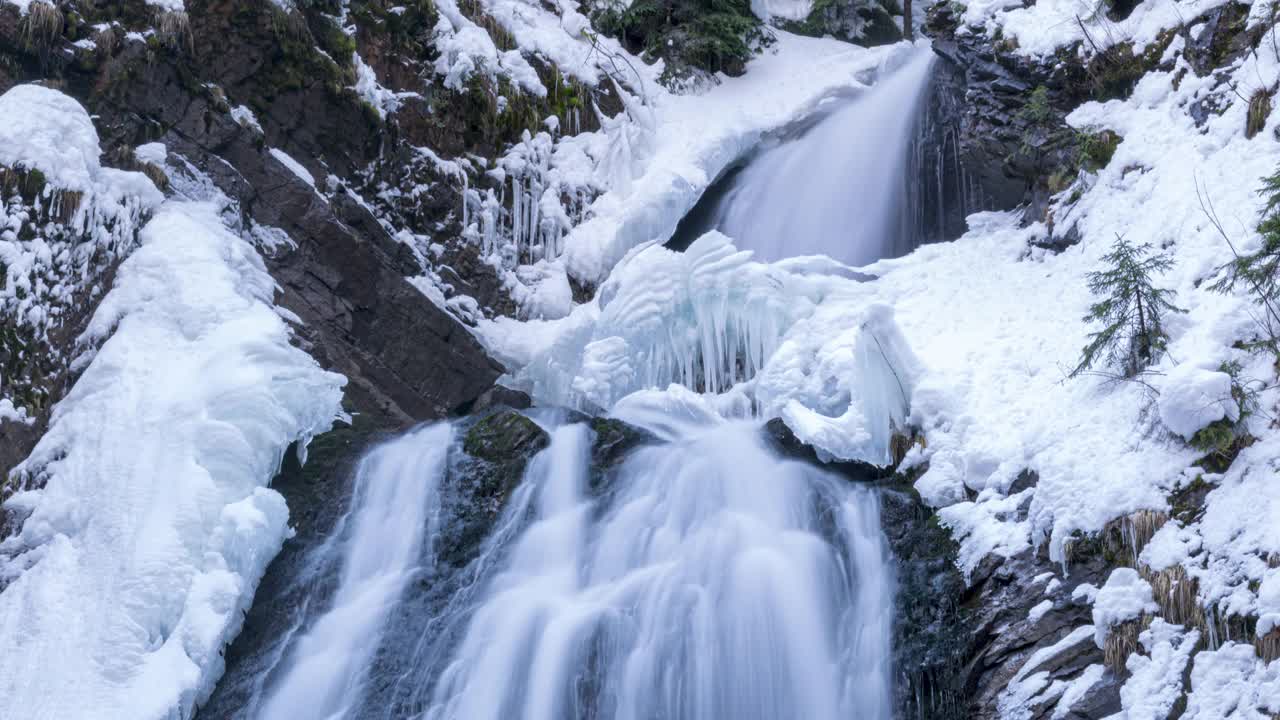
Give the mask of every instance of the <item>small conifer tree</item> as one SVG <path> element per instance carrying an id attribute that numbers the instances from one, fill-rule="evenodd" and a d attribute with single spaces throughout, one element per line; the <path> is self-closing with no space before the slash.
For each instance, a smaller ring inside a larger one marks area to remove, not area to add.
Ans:
<path id="1" fill-rule="evenodd" d="M 1105 256 L 1106 269 L 1090 273 L 1088 279 L 1090 291 L 1100 299 L 1091 306 L 1084 320 L 1091 323 L 1102 323 L 1102 328 L 1090 335 L 1090 342 L 1083 348 L 1081 361 L 1070 375 L 1075 377 L 1101 361 L 1109 367 L 1117 368 L 1125 377 L 1133 377 L 1156 361 L 1166 349 L 1168 340 L 1163 324 L 1166 314 L 1186 312 L 1172 303 L 1173 291 L 1153 285 L 1153 276 L 1166 270 L 1173 264 L 1168 257 L 1154 252 L 1149 244 L 1136 246 L 1118 235 L 1111 252 Z"/>
<path id="2" fill-rule="evenodd" d="M 1280 169 L 1273 175 L 1263 179 L 1263 186 L 1259 192 L 1266 200 L 1261 220 L 1257 228 L 1261 238 L 1261 245 L 1255 252 L 1244 254 L 1235 253 L 1233 247 L 1234 259 L 1222 266 L 1224 276 L 1211 288 L 1219 292 L 1229 292 L 1240 286 L 1251 293 L 1255 301 L 1265 309 L 1265 317 L 1260 322 L 1267 336 L 1256 345 L 1268 346 L 1272 352 L 1280 353 L 1280 344 L 1277 340 L 1280 333 Z"/>

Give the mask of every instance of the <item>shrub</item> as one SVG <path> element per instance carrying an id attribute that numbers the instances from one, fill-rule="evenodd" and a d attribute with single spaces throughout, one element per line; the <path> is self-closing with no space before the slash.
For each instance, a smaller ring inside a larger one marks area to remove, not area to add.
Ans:
<path id="1" fill-rule="evenodd" d="M 1262 337 L 1245 345 L 1250 349 L 1266 348 L 1273 354 L 1280 355 L 1280 169 L 1275 174 L 1263 179 L 1263 185 L 1259 192 L 1266 200 L 1257 230 L 1261 237 L 1261 244 L 1255 252 L 1242 254 L 1237 252 L 1214 215 L 1209 216 L 1232 249 L 1234 258 L 1218 268 L 1224 274 L 1210 289 L 1225 293 L 1242 286 L 1252 295 L 1255 303 L 1263 308 L 1263 316 L 1259 322 Z"/>

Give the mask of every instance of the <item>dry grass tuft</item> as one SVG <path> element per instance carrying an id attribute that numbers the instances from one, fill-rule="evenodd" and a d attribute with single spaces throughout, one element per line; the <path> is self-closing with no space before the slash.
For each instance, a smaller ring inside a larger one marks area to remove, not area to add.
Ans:
<path id="1" fill-rule="evenodd" d="M 29 47 L 46 51 L 62 33 L 63 23 L 63 14 L 56 6 L 48 2 L 39 1 L 30 3 L 27 14 L 21 19 L 21 31 L 24 41 Z"/>
<path id="2" fill-rule="evenodd" d="M 1151 616 L 1144 615 L 1140 618 L 1121 623 L 1110 628 L 1104 644 L 1104 665 L 1119 677 L 1123 677 L 1127 673 L 1126 664 L 1127 658 L 1139 648 L 1139 634 L 1151 624 Z"/>
<path id="3" fill-rule="evenodd" d="M 1271 93 L 1265 88 L 1258 88 L 1249 99 L 1245 132 L 1246 138 L 1252 138 L 1262 131 L 1272 110 Z"/>
<path id="4" fill-rule="evenodd" d="M 156 21 L 156 26 L 159 39 L 165 46 L 175 49 L 191 50 L 193 46 L 193 39 L 190 29 L 189 15 L 183 11 L 162 11 L 157 14 Z"/>
<path id="5" fill-rule="evenodd" d="M 118 26 L 113 23 L 97 31 L 92 38 L 98 51 L 102 54 L 108 57 L 112 56 L 119 47 L 121 39 L 121 31 Z"/>

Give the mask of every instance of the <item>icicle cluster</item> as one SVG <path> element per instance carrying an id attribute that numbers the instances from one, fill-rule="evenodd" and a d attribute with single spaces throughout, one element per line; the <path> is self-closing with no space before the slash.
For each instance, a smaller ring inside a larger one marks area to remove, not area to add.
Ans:
<path id="1" fill-rule="evenodd" d="M 598 191 L 590 179 L 564 169 L 565 157 L 580 161 L 582 153 L 577 147 L 562 148 L 548 132 L 531 133 L 525 130 L 521 140 L 487 174 L 499 186 L 481 191 L 464 186 L 463 198 L 465 234 L 478 242 L 484 257 L 497 257 L 506 268 L 557 258 L 563 251 L 563 239 L 568 230 L 583 219 L 587 207 Z"/>
<path id="2" fill-rule="evenodd" d="M 533 387 L 535 396 L 549 396 L 581 406 L 609 407 L 620 397 L 641 388 L 661 388 L 674 383 L 702 392 L 720 393 L 754 377 L 775 351 L 784 333 L 807 303 L 804 298 L 788 298 L 781 279 L 768 267 L 750 261 L 750 253 L 737 251 L 726 236 L 712 232 L 692 244 L 684 254 L 653 246 L 635 253 L 620 265 L 598 293 L 598 318 L 566 333 L 546 356 L 526 369 L 522 375 Z"/>

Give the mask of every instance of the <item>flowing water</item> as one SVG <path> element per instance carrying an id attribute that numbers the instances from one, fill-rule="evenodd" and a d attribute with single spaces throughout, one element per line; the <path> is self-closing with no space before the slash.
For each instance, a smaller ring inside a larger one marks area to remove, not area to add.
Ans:
<path id="1" fill-rule="evenodd" d="M 773 261 L 796 256 L 823 254 L 855 267 L 904 254 L 919 244 L 923 221 L 917 184 L 920 178 L 908 161 L 926 98 L 934 57 L 932 50 L 925 46 L 911 52 L 900 67 L 885 69 L 874 86 L 847 100 L 832 100 L 833 108 L 799 137 L 772 145 L 723 178 L 677 232 L 673 244 L 683 247 L 707 230 L 717 229 L 732 237 L 739 248 L 753 250 L 759 260 Z"/>
<path id="2" fill-rule="evenodd" d="M 350 524 L 350 534 L 340 546 L 343 557 L 339 584 L 329 610 L 292 644 L 280 669 L 280 679 L 274 683 L 255 716 L 269 720 L 343 718 L 360 698 L 361 685 L 368 663 L 378 646 L 387 613 L 397 601 L 407 580 L 419 565 L 424 538 L 436 532 L 439 501 L 438 486 L 445 469 L 451 436 L 450 425 L 441 424 L 414 430 L 376 449 L 362 460 L 357 471 L 353 512 L 342 525 Z"/>
<path id="3" fill-rule="evenodd" d="M 607 471 L 594 465 L 590 427 L 546 412 L 533 415 L 550 433 L 550 444 L 532 459 L 521 481 L 461 553 L 455 537 L 475 535 L 476 483 L 460 456 L 459 430 L 445 423 L 412 431 L 373 450 L 359 465 L 350 513 L 314 555 L 341 560 L 333 597 L 318 596 L 314 613 L 303 607 L 269 660 L 249 665 L 257 690 L 236 717 L 378 720 L 887 720 L 892 716 L 893 564 L 880 529 L 878 495 L 810 464 L 782 457 L 766 440 L 759 422 L 677 417 L 657 411 L 628 416 L 660 437 Z M 909 224 L 905 185 L 912 123 L 928 82 L 932 55 L 927 49 L 912 53 L 872 89 L 833 110 L 798 139 L 766 150 L 728 181 L 728 191 L 714 203 L 713 224 L 767 260 L 819 252 L 856 265 L 899 253 Z"/>
<path id="4" fill-rule="evenodd" d="M 593 499 L 587 491 L 589 436 L 585 424 L 560 427 L 528 476 L 532 519 L 518 535 L 469 616 L 463 638 L 440 672 L 426 717 L 477 720 L 585 718 L 769 720 L 779 718 L 888 718 L 891 641 L 891 568 L 880 533 L 875 495 L 800 462 L 780 459 L 764 445 L 756 424 L 738 421 L 710 427 L 689 438 L 641 450 L 624 462 L 609 495 Z"/>

